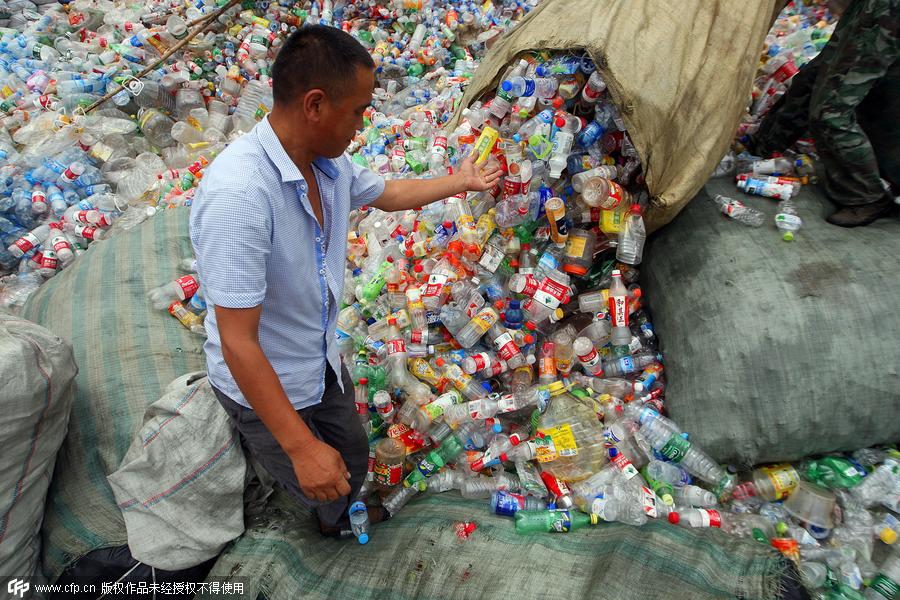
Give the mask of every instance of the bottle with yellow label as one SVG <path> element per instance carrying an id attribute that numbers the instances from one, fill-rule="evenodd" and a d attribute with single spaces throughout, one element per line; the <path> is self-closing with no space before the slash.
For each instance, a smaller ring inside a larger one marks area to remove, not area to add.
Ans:
<path id="1" fill-rule="evenodd" d="M 489 306 L 482 309 L 473 317 L 469 323 L 465 325 L 455 337 L 459 343 L 464 348 L 469 348 L 475 345 L 478 341 L 499 319 L 499 314 L 491 307 Z"/>
<path id="2" fill-rule="evenodd" d="M 471 155 L 475 157 L 475 164 L 483 163 L 487 159 L 499 137 L 499 132 L 491 127 L 484 127 L 473 148 Z"/>
<path id="3" fill-rule="evenodd" d="M 537 457 L 542 464 L 542 469 L 550 473 L 558 479 L 568 482 L 580 481 L 599 471 L 608 460 L 602 434 L 602 429 L 593 407 L 567 392 L 562 382 L 553 382 L 548 389 L 551 395 L 549 405 L 540 418 L 538 425 L 538 434 L 550 439 L 551 451 Z"/>
<path id="4" fill-rule="evenodd" d="M 623 203 L 616 207 L 608 210 L 601 210 L 600 229 L 603 232 L 609 234 L 618 234 L 624 229 L 625 217 L 627 216 L 629 207 Z"/>

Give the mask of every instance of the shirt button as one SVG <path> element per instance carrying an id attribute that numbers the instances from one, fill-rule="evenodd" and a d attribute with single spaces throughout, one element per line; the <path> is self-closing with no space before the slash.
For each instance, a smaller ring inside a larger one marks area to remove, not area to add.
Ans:
<path id="1" fill-rule="evenodd" d="M 322 268 L 319 272 L 320 275 L 324 275 L 325 274 L 325 270 L 323 269 Z"/>
<path id="2" fill-rule="evenodd" d="M 316 237 L 315 240 L 317 242 L 321 242 L 321 238 L 320 237 Z"/>

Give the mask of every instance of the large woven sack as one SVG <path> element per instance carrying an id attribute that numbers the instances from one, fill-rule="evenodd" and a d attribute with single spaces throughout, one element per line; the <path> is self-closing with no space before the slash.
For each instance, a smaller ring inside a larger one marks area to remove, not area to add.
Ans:
<path id="1" fill-rule="evenodd" d="M 746 103 L 766 33 L 785 0 L 640 0 L 545 0 L 513 30 L 494 45 L 477 70 L 459 105 L 468 106 L 488 90 L 496 89 L 507 66 L 521 53 L 537 50 L 568 51 L 582 48 L 590 53 L 606 81 L 613 100 L 620 109 L 628 131 L 642 161 L 652 204 L 645 217 L 651 231 L 669 222 L 699 190 L 729 146 Z M 447 127 L 453 129 L 462 117 L 459 110 Z"/>
<path id="2" fill-rule="evenodd" d="M 353 541 L 321 537 L 310 514 L 284 492 L 278 492 L 265 511 L 248 519 L 247 532 L 222 554 L 206 580 L 222 587 L 240 585 L 245 598 L 355 600 L 375 598 L 393 599 L 444 599 L 520 597 L 561 599 L 638 600 L 661 598 L 772 600 L 791 597 L 788 591 L 798 587 L 787 560 L 768 546 L 713 530 L 693 530 L 657 521 L 639 528 L 609 523 L 564 534 L 549 533 L 517 535 L 512 519 L 491 514 L 486 500 L 464 500 L 455 492 L 420 495 L 389 521 L 373 527 L 369 543 L 362 546 Z M 466 539 L 457 534 L 463 522 L 474 522 L 478 528 Z"/>
<path id="3" fill-rule="evenodd" d="M 244 494 L 247 466 L 238 435 L 230 418 L 217 399 L 204 373 L 199 383 L 175 385 L 147 409 L 143 426 L 135 437 L 119 469 L 107 477 L 125 520 L 131 554 L 138 561 L 156 568 L 172 571 L 194 567 L 218 555 L 225 545 L 244 531 Z"/>
<path id="4" fill-rule="evenodd" d="M 772 220 L 777 205 L 768 199 L 741 197 L 744 202 L 767 213 L 766 226 L 751 229 L 720 215 L 708 197 L 715 194 L 736 195 L 732 181 L 713 180 L 676 220 L 651 239 L 641 279 L 666 359 L 667 405 L 670 414 L 695 441 L 719 460 L 746 467 L 761 462 L 798 459 L 807 455 L 900 441 L 900 277 L 897 273 L 897 258 L 900 254 L 900 221 L 888 218 L 863 228 L 849 230 L 829 225 L 823 218 L 835 208 L 814 188 L 805 188 L 796 201 L 804 224 L 794 243 L 782 242 Z"/>
<path id="5" fill-rule="evenodd" d="M 167 313 L 153 309 L 145 296 L 149 290 L 182 274 L 177 268 L 180 261 L 193 255 L 188 234 L 188 208 L 167 210 L 137 227 L 106 240 L 96 242 L 74 264 L 41 287 L 23 307 L 22 316 L 43 325 L 71 343 L 79 369 L 69 433 L 64 443 L 50 493 L 43 528 L 43 554 L 45 574 L 54 579 L 63 569 L 91 550 L 126 544 L 126 526 L 106 477 L 118 468 L 141 424 L 147 406 L 159 399 L 168 384 L 178 376 L 205 368 L 201 338 L 187 331 Z"/>
<path id="6" fill-rule="evenodd" d="M 21 318 L 0 312 L 0 577 L 31 578 L 40 562 L 40 532 L 48 486 L 53 475 L 57 452 L 65 437 L 73 398 L 72 382 L 77 370 L 70 346 L 45 328 Z"/>

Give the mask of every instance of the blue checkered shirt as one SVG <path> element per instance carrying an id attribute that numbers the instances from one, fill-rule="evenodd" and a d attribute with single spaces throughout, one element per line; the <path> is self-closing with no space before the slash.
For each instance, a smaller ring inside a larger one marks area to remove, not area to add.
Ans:
<path id="1" fill-rule="evenodd" d="M 373 202 L 383 193 L 385 182 L 374 173 L 354 163 L 345 155 L 336 159 L 318 158 L 313 164 L 323 209 L 324 231 L 320 228 L 309 203 L 306 180 L 283 148 L 266 117 L 252 131 L 230 144 L 207 169 L 192 206 L 190 229 L 199 272 L 209 308 L 205 323 L 208 336 L 205 346 L 210 383 L 237 402 L 249 407 L 223 358 L 215 307 L 246 308 L 262 305 L 259 327 L 259 343 L 296 410 L 319 403 L 323 395 L 326 359 L 336 374 L 340 374 L 340 358 L 335 345 L 336 306 L 343 293 L 349 211 Z"/>

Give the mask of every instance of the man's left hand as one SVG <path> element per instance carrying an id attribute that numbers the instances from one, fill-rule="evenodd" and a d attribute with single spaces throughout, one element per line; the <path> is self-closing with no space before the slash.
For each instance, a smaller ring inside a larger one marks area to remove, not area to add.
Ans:
<path id="1" fill-rule="evenodd" d="M 469 191 L 477 192 L 489 190 L 495 186 L 501 175 L 501 169 L 496 165 L 487 166 L 474 164 L 474 157 L 470 156 L 460 163 L 458 173 L 463 182 L 464 190 Z"/>

